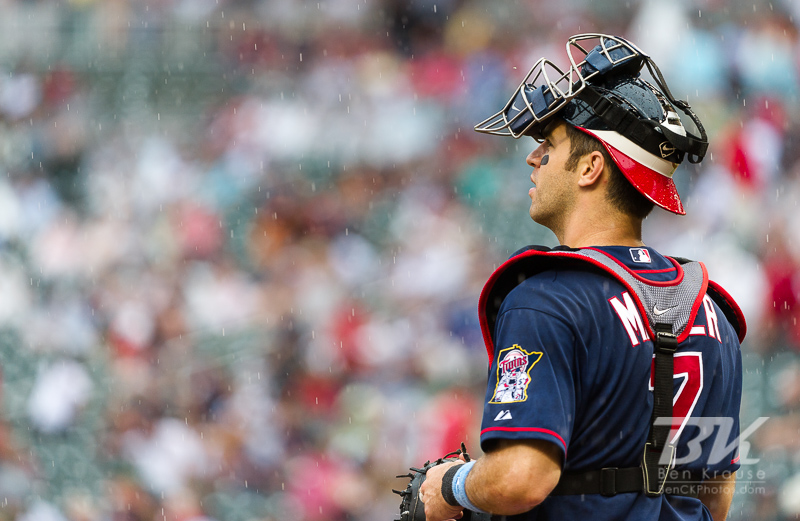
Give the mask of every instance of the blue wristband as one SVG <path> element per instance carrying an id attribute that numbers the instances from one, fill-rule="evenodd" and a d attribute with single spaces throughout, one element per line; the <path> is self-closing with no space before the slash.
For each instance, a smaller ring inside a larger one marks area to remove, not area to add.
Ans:
<path id="1" fill-rule="evenodd" d="M 469 510 L 479 513 L 488 513 L 475 506 L 469 499 L 466 492 L 465 487 L 466 480 L 469 473 L 476 462 L 474 460 L 462 465 L 461 465 L 453 478 L 452 488 L 454 497 L 460 505 Z"/>

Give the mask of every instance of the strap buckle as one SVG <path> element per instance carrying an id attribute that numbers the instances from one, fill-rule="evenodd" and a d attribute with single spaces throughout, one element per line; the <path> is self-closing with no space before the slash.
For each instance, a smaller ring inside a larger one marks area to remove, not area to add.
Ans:
<path id="1" fill-rule="evenodd" d="M 655 342 L 654 342 L 656 350 L 668 354 L 675 353 L 678 348 L 677 336 L 672 331 L 672 326 L 669 324 L 657 323 L 655 326 Z"/>
<path id="2" fill-rule="evenodd" d="M 600 471 L 600 493 L 602 496 L 609 497 L 617 495 L 616 478 L 617 468 L 602 468 Z"/>
<path id="3" fill-rule="evenodd" d="M 675 447 L 672 443 L 667 445 L 661 450 L 655 450 L 651 442 L 646 442 L 642 459 L 642 469 L 644 481 L 644 492 L 647 496 L 652 497 L 663 495 L 665 486 L 675 461 Z M 661 466 L 660 461 L 663 452 L 669 450 L 669 463 Z"/>
<path id="4" fill-rule="evenodd" d="M 605 117 L 606 114 L 614 105 L 610 100 L 603 96 L 599 96 L 597 100 L 592 104 L 592 109 L 601 119 Z"/>

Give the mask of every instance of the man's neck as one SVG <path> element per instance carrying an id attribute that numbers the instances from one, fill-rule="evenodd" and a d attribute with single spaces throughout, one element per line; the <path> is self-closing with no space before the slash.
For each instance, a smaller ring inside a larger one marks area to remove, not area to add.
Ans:
<path id="1" fill-rule="evenodd" d="M 595 215 L 577 214 L 577 211 L 566 224 L 562 234 L 556 234 L 560 244 L 575 248 L 594 246 L 629 246 L 633 247 L 644 246 L 642 239 L 642 221 L 617 213 L 611 214 L 607 213 L 601 216 Z"/>

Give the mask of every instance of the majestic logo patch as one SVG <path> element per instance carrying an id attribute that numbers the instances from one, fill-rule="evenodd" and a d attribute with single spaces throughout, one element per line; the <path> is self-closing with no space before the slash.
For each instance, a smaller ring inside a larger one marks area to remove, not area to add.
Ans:
<path id="1" fill-rule="evenodd" d="M 522 402 L 527 400 L 527 389 L 531 379 L 529 372 L 543 356 L 543 352 L 527 352 L 515 343 L 513 346 L 500 351 L 498 360 L 497 375 L 497 383 L 493 397 L 489 403 L 505 403 Z"/>
<path id="2" fill-rule="evenodd" d="M 630 251 L 633 261 L 639 263 L 651 263 L 651 258 L 648 250 L 644 248 L 630 248 Z"/>
<path id="3" fill-rule="evenodd" d="M 512 417 L 510 410 L 503 410 L 495 417 L 494 421 L 508 420 L 513 418 Z"/>
<path id="4" fill-rule="evenodd" d="M 673 154 L 677 149 L 667 141 L 665 141 L 659 145 L 660 152 L 663 158 L 667 159 L 666 158 Z"/>

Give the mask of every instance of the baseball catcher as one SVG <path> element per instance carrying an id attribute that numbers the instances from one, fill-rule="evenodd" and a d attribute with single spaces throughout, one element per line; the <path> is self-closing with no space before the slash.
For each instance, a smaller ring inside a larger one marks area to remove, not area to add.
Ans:
<path id="1" fill-rule="evenodd" d="M 683 216 L 685 210 L 673 180 L 683 162 L 701 163 L 709 144 L 701 121 L 687 102 L 674 98 L 659 68 L 644 51 L 620 36 L 583 34 L 570 37 L 565 46 L 569 67 L 563 70 L 547 57 L 539 59 L 502 109 L 476 126 L 477 132 L 534 140 L 526 162 L 531 168 L 529 216 L 552 231 L 560 244 L 556 247 L 528 246 L 519 250 L 490 276 L 479 298 L 479 315 L 489 366 L 480 437 L 483 456 L 476 460 L 448 457 L 416 470 L 403 496 L 402 520 L 444 521 L 464 514 L 505 516 L 510 521 L 585 519 L 602 520 L 725 520 L 731 502 L 738 463 L 739 411 L 742 387 L 740 343 L 747 332 L 744 317 L 733 299 L 710 278 L 704 263 L 664 255 L 642 240 L 642 222 L 655 207 Z"/>

